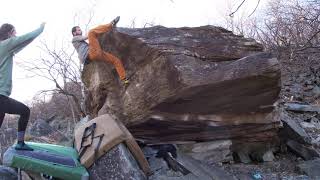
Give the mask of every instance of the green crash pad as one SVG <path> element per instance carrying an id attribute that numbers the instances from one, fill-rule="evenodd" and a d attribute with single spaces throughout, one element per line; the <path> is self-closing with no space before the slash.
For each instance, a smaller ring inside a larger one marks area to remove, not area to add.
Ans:
<path id="1" fill-rule="evenodd" d="M 31 171 L 37 173 L 42 173 L 53 177 L 62 179 L 67 180 L 84 180 L 89 179 L 89 175 L 85 167 L 80 164 L 78 154 L 74 148 L 42 143 L 26 142 L 28 145 L 34 149 L 34 151 L 27 151 L 15 150 L 14 145 L 11 147 L 4 153 L 3 164 L 10 167 L 19 168 L 23 170 Z"/>

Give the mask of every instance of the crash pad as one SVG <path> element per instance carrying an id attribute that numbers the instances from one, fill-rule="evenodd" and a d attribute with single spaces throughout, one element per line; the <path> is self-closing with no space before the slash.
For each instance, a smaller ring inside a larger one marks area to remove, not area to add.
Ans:
<path id="1" fill-rule="evenodd" d="M 89 179 L 89 175 L 85 168 L 81 164 L 78 160 L 78 153 L 74 148 L 42 143 L 26 142 L 30 147 L 34 149 L 33 151 L 29 151 L 15 150 L 14 145 L 7 150 L 4 154 L 3 163 L 4 165 L 36 173 L 40 173 L 48 175 L 57 178 L 68 180 L 82 180 Z"/>
<path id="2" fill-rule="evenodd" d="M 80 156 L 80 160 L 83 165 L 88 168 L 100 157 L 106 153 L 112 148 L 117 145 L 124 142 L 134 157 L 145 174 L 150 174 L 150 168 L 148 163 L 144 156 L 142 151 L 131 134 L 122 123 L 114 119 L 107 114 L 99 116 L 98 117 L 87 122 L 75 130 L 75 146 Z"/>

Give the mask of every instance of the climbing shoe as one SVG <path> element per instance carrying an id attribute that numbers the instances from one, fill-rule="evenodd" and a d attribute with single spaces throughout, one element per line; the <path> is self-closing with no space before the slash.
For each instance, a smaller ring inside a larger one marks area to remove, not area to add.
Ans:
<path id="1" fill-rule="evenodd" d="M 29 151 L 33 151 L 33 149 L 26 144 L 22 141 L 23 142 L 18 142 L 15 147 L 15 150 L 22 150 Z"/>
<path id="2" fill-rule="evenodd" d="M 123 84 L 126 86 L 129 84 L 129 80 L 130 79 L 126 78 L 122 80 Z"/>
<path id="3" fill-rule="evenodd" d="M 120 19 L 120 16 L 117 16 L 114 20 L 113 19 L 111 23 L 114 28 L 119 21 Z"/>

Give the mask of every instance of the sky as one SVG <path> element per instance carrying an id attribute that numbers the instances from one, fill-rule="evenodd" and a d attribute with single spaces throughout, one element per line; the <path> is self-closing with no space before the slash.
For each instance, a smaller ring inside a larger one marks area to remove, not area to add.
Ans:
<path id="1" fill-rule="evenodd" d="M 25 70 L 17 65 L 24 61 L 32 61 L 40 57 L 40 52 L 39 48 L 40 40 L 45 41 L 50 46 L 55 47 L 64 44 L 71 44 L 71 28 L 76 25 L 80 25 L 86 32 L 84 25 L 88 23 L 90 15 L 94 15 L 89 25 L 89 28 L 100 24 L 109 22 L 117 16 L 121 16 L 118 27 L 143 27 L 150 24 L 155 25 L 162 25 L 168 27 L 181 27 L 186 26 L 193 27 L 205 25 L 221 25 L 224 23 L 228 9 L 235 9 L 243 0 L 53 0 L 11 0 L 1 2 L 0 11 L 0 24 L 9 23 L 14 25 L 18 36 L 38 28 L 42 21 L 47 23 L 44 32 L 33 42 L 14 57 L 13 84 L 13 90 L 10 97 L 29 104 L 33 97 L 38 91 L 43 90 L 52 89 L 53 85 L 51 82 L 39 77 L 34 77 L 30 78 Z M 259 0 L 247 0 L 241 8 L 238 14 L 246 12 L 251 12 Z M 266 4 L 267 0 L 261 0 L 258 11 Z"/>

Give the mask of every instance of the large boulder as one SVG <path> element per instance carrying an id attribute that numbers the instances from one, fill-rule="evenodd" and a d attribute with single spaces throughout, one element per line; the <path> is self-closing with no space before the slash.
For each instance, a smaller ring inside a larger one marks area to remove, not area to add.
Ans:
<path id="1" fill-rule="evenodd" d="M 124 64 L 130 83 L 127 88 L 122 85 L 112 65 L 102 62 L 94 61 L 85 66 L 82 76 L 83 81 L 87 89 L 86 107 L 88 112 L 94 117 L 106 113 L 111 114 L 123 121 L 135 137 L 147 142 L 190 141 L 196 140 L 203 141 L 234 138 L 249 141 L 269 141 L 275 136 L 277 129 L 280 125 L 278 116 L 273 112 L 273 103 L 277 100 L 280 89 L 280 67 L 277 59 L 268 53 L 264 53 L 261 45 L 254 40 L 235 35 L 231 32 L 219 27 L 207 26 L 192 28 L 168 28 L 160 26 L 138 29 L 120 28 L 116 31 L 103 35 L 100 40 L 104 50 L 109 51 L 121 59 Z"/>

